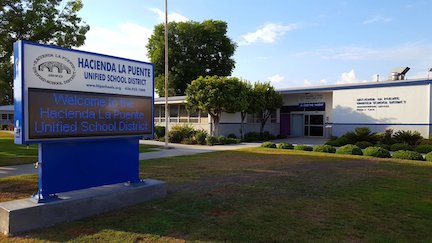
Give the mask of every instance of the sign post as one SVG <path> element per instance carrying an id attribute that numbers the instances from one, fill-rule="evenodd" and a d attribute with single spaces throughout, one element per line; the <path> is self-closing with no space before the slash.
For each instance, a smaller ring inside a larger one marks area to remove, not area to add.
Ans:
<path id="1" fill-rule="evenodd" d="M 154 116 L 153 118 L 154 68 L 153 64 L 98 54 L 27 42 L 18 41 L 14 46 L 15 143 L 20 144 L 39 143 L 39 189 L 34 197 L 39 203 L 55 199 L 57 193 L 117 183 L 139 183 L 139 139 L 153 136 Z"/>

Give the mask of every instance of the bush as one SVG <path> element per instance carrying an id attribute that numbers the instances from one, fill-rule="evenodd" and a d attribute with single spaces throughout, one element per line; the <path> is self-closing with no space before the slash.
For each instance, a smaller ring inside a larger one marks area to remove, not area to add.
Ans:
<path id="1" fill-rule="evenodd" d="M 344 154 L 359 155 L 363 155 L 362 149 L 358 147 L 358 146 L 350 144 L 340 147 L 336 152 L 338 154 Z"/>
<path id="2" fill-rule="evenodd" d="M 227 138 L 232 138 L 236 139 L 238 137 L 233 133 L 229 133 L 231 134 L 228 134 Z"/>
<path id="3" fill-rule="evenodd" d="M 390 148 L 391 146 L 387 144 L 386 144 L 379 143 L 374 146 L 376 147 L 381 147 L 382 148 L 390 151 Z"/>
<path id="4" fill-rule="evenodd" d="M 371 143 L 375 143 L 377 140 L 377 138 L 376 133 L 372 133 L 370 129 L 371 128 L 365 127 L 359 127 L 355 129 L 355 134 L 357 142 L 360 141 L 367 141 Z"/>
<path id="5" fill-rule="evenodd" d="M 259 139 L 265 141 L 277 139 L 275 138 L 277 137 L 271 134 L 267 131 L 266 131 L 264 132 L 263 133 L 263 134 L 259 136 Z"/>
<path id="6" fill-rule="evenodd" d="M 276 144 L 271 142 L 265 142 L 261 144 L 261 147 L 268 148 L 276 148 Z"/>
<path id="7" fill-rule="evenodd" d="M 309 151 L 313 151 L 313 147 L 305 145 L 303 145 L 299 144 L 299 145 L 294 146 L 294 150 L 298 150 Z"/>
<path id="8" fill-rule="evenodd" d="M 335 153 L 336 151 L 337 150 L 333 147 L 329 145 L 316 145 L 318 146 L 314 146 L 313 149 L 314 152 L 318 152 L 331 153 Z"/>
<path id="9" fill-rule="evenodd" d="M 400 150 L 393 153 L 392 158 L 400 159 L 413 160 L 424 160 L 422 155 L 419 153 L 414 151 Z"/>
<path id="10" fill-rule="evenodd" d="M 432 152 L 432 145 L 428 145 L 426 144 L 424 145 L 418 145 L 415 149 L 416 152 L 423 153 L 427 153 Z"/>
<path id="11" fill-rule="evenodd" d="M 155 126 L 154 129 L 154 134 L 157 140 L 158 139 L 159 139 L 165 136 L 165 127 L 163 126 Z"/>
<path id="12" fill-rule="evenodd" d="M 172 127 L 169 132 L 168 136 L 169 142 L 175 143 L 179 143 L 188 138 L 192 138 L 195 132 L 194 128 L 190 125 L 188 124 L 184 124 L 186 125 L 177 125 Z"/>
<path id="13" fill-rule="evenodd" d="M 188 138 L 184 138 L 181 142 L 183 144 L 190 144 L 188 145 L 193 144 L 197 144 L 197 141 L 192 137 L 186 137 Z"/>
<path id="14" fill-rule="evenodd" d="M 324 144 L 337 147 L 340 147 L 351 143 L 351 140 L 348 138 L 344 136 L 341 136 L 341 137 L 328 141 Z"/>
<path id="15" fill-rule="evenodd" d="M 206 131 L 202 130 L 198 131 L 197 131 L 194 136 L 195 140 L 196 140 L 197 144 L 204 145 L 206 142 L 206 138 L 208 135 Z"/>
<path id="16" fill-rule="evenodd" d="M 287 135 L 284 135 L 280 134 L 275 137 L 278 139 L 286 139 L 287 137 Z"/>
<path id="17" fill-rule="evenodd" d="M 366 141 L 361 141 L 354 144 L 362 149 L 366 149 L 365 148 L 373 146 L 374 144 L 370 142 Z"/>
<path id="18" fill-rule="evenodd" d="M 403 143 L 397 143 L 390 146 L 390 151 L 406 150 L 412 150 L 412 147 L 407 144 Z"/>
<path id="19" fill-rule="evenodd" d="M 390 158 L 391 156 L 389 151 L 381 147 L 376 147 L 377 146 L 373 147 L 367 147 L 363 152 L 364 155 L 366 156 L 370 156 L 382 158 Z"/>
<path id="20" fill-rule="evenodd" d="M 421 141 L 420 139 L 419 145 L 432 145 L 432 140 L 430 139 L 422 139 Z"/>
<path id="21" fill-rule="evenodd" d="M 432 152 L 430 152 L 426 154 L 425 159 L 427 161 L 432 161 Z"/>
<path id="22" fill-rule="evenodd" d="M 206 144 L 210 146 L 212 146 L 218 143 L 218 138 L 214 136 L 210 136 L 206 137 Z"/>
<path id="23" fill-rule="evenodd" d="M 419 132 L 417 131 L 411 131 L 407 130 L 409 131 L 397 131 L 394 135 L 394 140 L 398 143 L 405 143 L 411 145 L 415 145 L 420 142 L 423 138 Z"/>
<path id="24" fill-rule="evenodd" d="M 376 136 L 378 140 L 379 143 L 382 144 L 390 145 L 394 143 L 395 143 L 393 137 L 392 139 L 393 134 L 393 130 L 391 129 L 386 129 L 384 133 L 380 133 L 376 134 Z"/>
<path id="25" fill-rule="evenodd" d="M 6 124 L 2 124 L 1 126 L 1 130 L 8 130 L 8 125 Z"/>
<path id="26" fill-rule="evenodd" d="M 244 135 L 244 141 L 249 142 L 253 142 L 258 141 L 260 140 L 260 136 L 259 133 L 255 132 L 249 132 Z"/>
<path id="27" fill-rule="evenodd" d="M 295 147 L 291 144 L 286 142 L 281 142 L 283 143 L 279 143 L 277 146 L 278 149 L 292 149 Z"/>
<path id="28" fill-rule="evenodd" d="M 241 141 L 241 139 L 233 138 L 226 138 L 225 143 L 226 144 L 239 144 Z"/>
<path id="29" fill-rule="evenodd" d="M 219 136 L 218 139 L 218 143 L 223 145 L 226 144 L 227 144 L 227 138 L 223 136 Z"/>

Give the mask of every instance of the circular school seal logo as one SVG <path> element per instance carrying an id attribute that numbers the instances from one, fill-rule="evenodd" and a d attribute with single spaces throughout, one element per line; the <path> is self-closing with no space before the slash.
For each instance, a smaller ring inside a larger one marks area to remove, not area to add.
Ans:
<path id="1" fill-rule="evenodd" d="M 76 71 L 74 65 L 68 58 L 61 55 L 57 54 L 46 53 L 37 57 L 33 62 L 33 71 L 36 76 L 41 80 L 47 83 L 54 85 L 62 85 L 70 83 L 74 79 L 76 75 Z"/>

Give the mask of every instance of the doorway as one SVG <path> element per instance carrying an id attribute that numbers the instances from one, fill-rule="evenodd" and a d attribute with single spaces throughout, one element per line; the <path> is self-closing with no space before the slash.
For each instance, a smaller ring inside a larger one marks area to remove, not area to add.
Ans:
<path id="1" fill-rule="evenodd" d="M 292 120 L 291 125 L 291 136 L 296 137 L 300 137 L 304 136 L 304 115 L 302 114 L 292 114 L 291 119 Z"/>
<path id="2" fill-rule="evenodd" d="M 305 114 L 304 117 L 304 136 L 323 137 L 324 135 L 324 115 L 310 114 Z"/>

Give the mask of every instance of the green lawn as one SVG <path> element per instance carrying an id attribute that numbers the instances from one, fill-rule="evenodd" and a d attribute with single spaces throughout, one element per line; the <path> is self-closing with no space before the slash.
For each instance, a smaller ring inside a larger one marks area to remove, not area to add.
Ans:
<path id="1" fill-rule="evenodd" d="M 0 166 L 7 166 L 23 164 L 35 163 L 38 159 L 38 149 L 37 145 L 32 145 L 28 146 L 24 145 L 15 145 L 13 139 L 13 135 L 4 131 L 0 131 Z M 140 153 L 156 151 L 156 148 L 160 148 L 160 146 L 154 145 L 148 145 L 140 144 L 139 149 Z"/>
<path id="2" fill-rule="evenodd" d="M 37 160 L 38 150 L 37 145 L 25 146 L 27 145 L 18 145 L 14 144 L 13 138 L 13 134 L 4 131 L 0 131 L 0 166 L 5 166 L 22 164 L 35 163 Z"/>
<path id="3" fill-rule="evenodd" d="M 360 242 L 364 241 L 401 242 L 432 241 L 432 162 L 415 162 L 348 156 L 326 155 L 318 153 L 256 148 L 236 151 L 219 152 L 141 161 L 141 176 L 162 179 L 168 182 L 169 193 L 166 198 L 78 221 L 63 224 L 13 238 L 0 237 L 0 241 L 5 240 L 19 242 L 33 241 L 116 242 L 175 242 L 192 241 L 215 242 L 282 242 L 286 241 L 305 242 L 315 241 L 328 242 Z M 23 186 L 37 181 L 35 177 L 17 177 L 8 183 L 15 183 L 7 196 L 16 198 L 13 189 L 20 196 L 35 189 Z M 0 188 L 0 195 L 4 194 L 4 188 Z"/>

